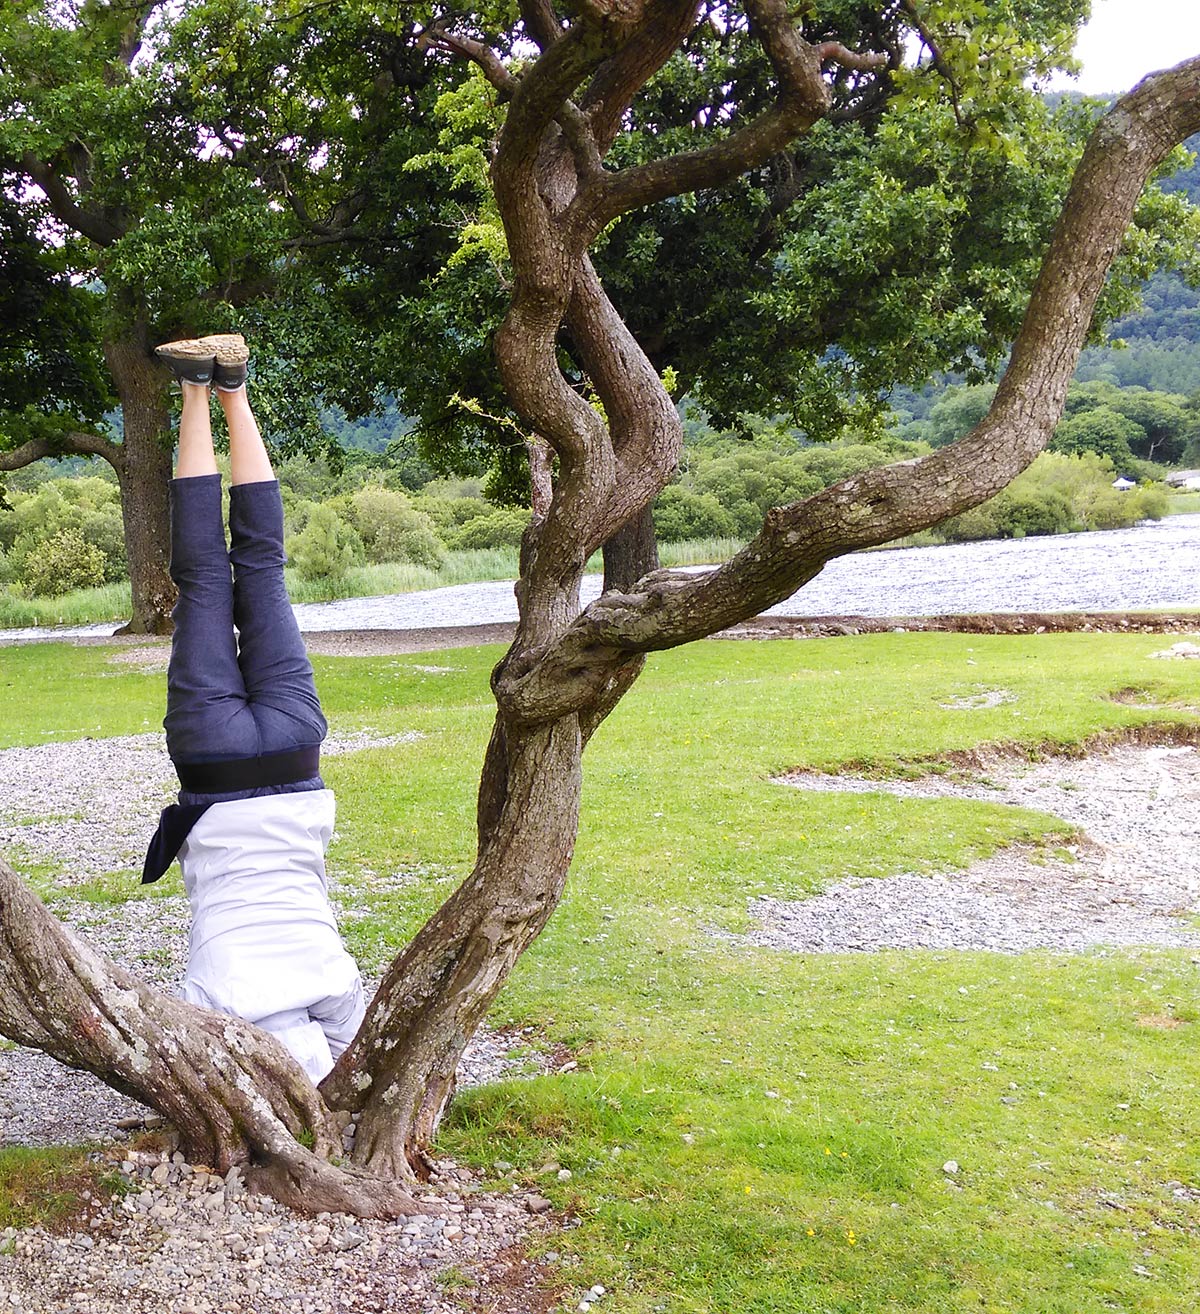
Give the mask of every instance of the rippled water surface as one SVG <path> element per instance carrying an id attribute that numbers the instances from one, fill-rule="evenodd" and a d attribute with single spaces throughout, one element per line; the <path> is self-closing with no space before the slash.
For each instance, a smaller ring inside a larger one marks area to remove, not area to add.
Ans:
<path id="1" fill-rule="evenodd" d="M 1185 515 L 1124 530 L 862 553 L 836 560 L 801 591 L 765 614 L 789 616 L 851 615 L 901 617 L 951 613 L 1200 608 L 1200 515 Z M 422 592 L 297 605 L 295 611 L 304 631 L 436 628 L 516 620 L 512 582 L 499 581 L 454 586 Z M 117 627 L 110 624 L 52 630 L 0 631 L 0 641 L 109 634 Z M 584 580 L 583 602 L 592 600 L 601 591 L 598 575 Z"/>

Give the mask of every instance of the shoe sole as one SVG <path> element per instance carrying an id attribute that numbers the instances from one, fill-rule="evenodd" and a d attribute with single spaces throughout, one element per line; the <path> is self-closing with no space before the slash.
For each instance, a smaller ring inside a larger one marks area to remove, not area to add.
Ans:
<path id="1" fill-rule="evenodd" d="M 198 340 L 197 344 L 214 354 L 218 365 L 240 365 L 248 362 L 250 354 L 243 337 L 238 334 L 223 334 L 221 335 L 211 335 Z"/>
<path id="2" fill-rule="evenodd" d="M 164 359 L 171 360 L 193 361 L 214 358 L 215 352 L 213 348 L 200 340 L 179 340 L 174 342 L 163 344 L 155 349 L 155 353 Z"/>

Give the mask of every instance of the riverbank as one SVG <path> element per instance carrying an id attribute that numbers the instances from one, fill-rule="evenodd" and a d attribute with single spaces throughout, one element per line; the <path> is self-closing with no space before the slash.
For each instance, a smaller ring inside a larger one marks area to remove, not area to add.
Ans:
<path id="1" fill-rule="evenodd" d="M 711 636 L 723 640 L 811 639 L 885 633 L 954 633 L 1007 635 L 1061 633 L 1171 634 L 1200 635 L 1200 611 L 1193 612 L 1063 613 L 1008 613 L 878 618 L 847 616 L 800 618 L 768 616 L 753 619 Z M 357 657 L 393 656 L 511 642 L 515 634 L 515 622 L 436 628 L 314 631 L 306 635 L 307 648 L 314 656 Z M 166 637 L 89 635 L 65 639 L 77 646 L 118 646 L 125 649 L 110 660 L 145 671 L 165 670 L 171 643 Z"/>
<path id="2" fill-rule="evenodd" d="M 1123 530 L 857 553 L 831 562 L 810 584 L 764 613 L 768 617 L 798 618 L 813 623 L 864 617 L 876 628 L 912 627 L 911 618 L 1003 614 L 1038 616 L 1061 613 L 1200 612 L 1200 515 L 1184 515 Z M 512 580 L 490 580 L 397 594 L 297 604 L 295 610 L 303 632 L 459 630 L 479 626 L 510 626 L 518 619 Z M 111 623 L 63 628 L 38 627 L 0 631 L 0 643 L 111 636 L 117 625 Z M 600 594 L 601 576 L 588 575 L 580 595 L 584 606 Z M 426 646 L 453 646 L 442 638 Z"/>

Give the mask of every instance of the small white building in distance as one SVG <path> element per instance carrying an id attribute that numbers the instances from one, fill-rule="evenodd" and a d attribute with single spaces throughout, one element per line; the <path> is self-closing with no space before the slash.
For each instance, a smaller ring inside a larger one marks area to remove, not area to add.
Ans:
<path id="1" fill-rule="evenodd" d="M 1121 491 L 1125 491 L 1136 487 L 1136 482 L 1124 476 L 1119 476 L 1112 484 L 1113 488 Z"/>
<path id="2" fill-rule="evenodd" d="M 1166 483 L 1173 488 L 1188 490 L 1200 490 L 1200 470 L 1195 469 L 1174 472 L 1166 476 Z"/>

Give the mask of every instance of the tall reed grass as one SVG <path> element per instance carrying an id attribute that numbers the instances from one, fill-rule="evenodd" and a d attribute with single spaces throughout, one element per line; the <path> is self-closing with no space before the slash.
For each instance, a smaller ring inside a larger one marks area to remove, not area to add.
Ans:
<path id="1" fill-rule="evenodd" d="M 738 552 L 744 544 L 740 540 L 725 538 L 708 538 L 661 544 L 659 550 L 661 565 L 668 567 L 714 564 L 726 561 Z"/>
<path id="2" fill-rule="evenodd" d="M 0 628 L 15 628 L 62 625 L 75 626 L 127 619 L 131 609 L 130 586 L 126 583 L 116 583 L 95 588 L 74 591 L 54 598 L 29 598 L 20 596 L 7 589 L 0 590 Z"/>

